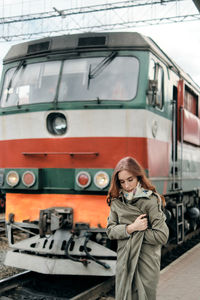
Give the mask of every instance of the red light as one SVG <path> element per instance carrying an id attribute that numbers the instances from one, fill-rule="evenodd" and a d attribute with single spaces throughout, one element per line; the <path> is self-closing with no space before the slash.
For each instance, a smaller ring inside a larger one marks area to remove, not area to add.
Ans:
<path id="1" fill-rule="evenodd" d="M 91 178 L 89 174 L 90 173 L 85 172 L 81 172 L 77 175 L 76 180 L 77 184 L 81 187 L 83 188 L 87 187 L 90 183 L 91 182 Z"/>
<path id="2" fill-rule="evenodd" d="M 83 186 L 87 185 L 87 184 L 89 180 L 88 176 L 84 174 L 80 174 L 82 175 L 79 175 L 78 180 L 79 184 Z"/>
<path id="3" fill-rule="evenodd" d="M 33 172 L 28 171 L 24 173 L 22 179 L 23 182 L 25 186 L 30 187 L 35 183 L 35 176 Z"/>

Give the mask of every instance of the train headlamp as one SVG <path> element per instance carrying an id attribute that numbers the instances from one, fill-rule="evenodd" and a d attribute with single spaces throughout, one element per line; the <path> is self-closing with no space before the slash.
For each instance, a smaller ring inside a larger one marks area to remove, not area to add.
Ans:
<path id="1" fill-rule="evenodd" d="M 62 135 L 66 133 L 67 129 L 67 121 L 65 115 L 64 115 L 61 113 L 50 113 L 47 118 L 47 126 L 48 130 L 51 134 L 58 135 Z"/>
<path id="2" fill-rule="evenodd" d="M 102 171 L 100 171 L 96 173 L 94 177 L 94 182 L 97 187 L 101 189 L 103 189 L 108 186 L 109 182 L 109 176 L 106 172 Z"/>
<path id="3" fill-rule="evenodd" d="M 79 187 L 84 188 L 85 188 L 89 186 L 91 182 L 91 177 L 89 173 L 84 171 L 82 171 L 78 173 L 76 177 L 76 182 Z"/>
<path id="4" fill-rule="evenodd" d="M 66 120 L 64 116 L 58 116 L 54 118 L 52 122 L 52 126 L 54 131 L 57 135 L 61 135 L 65 133 L 67 128 L 67 125 Z"/>
<path id="5" fill-rule="evenodd" d="M 19 174 L 15 171 L 9 171 L 6 177 L 6 181 L 9 186 L 14 187 L 19 183 Z"/>
<path id="6" fill-rule="evenodd" d="M 24 172 L 22 176 L 22 180 L 23 184 L 27 187 L 29 187 L 33 186 L 36 180 L 35 175 L 32 171 L 27 171 L 25 172 Z"/>

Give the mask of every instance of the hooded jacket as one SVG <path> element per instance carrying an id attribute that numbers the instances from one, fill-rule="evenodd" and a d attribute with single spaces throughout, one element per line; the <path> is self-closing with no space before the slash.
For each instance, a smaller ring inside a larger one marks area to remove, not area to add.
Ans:
<path id="1" fill-rule="evenodd" d="M 167 243 L 169 231 L 165 221 L 165 216 L 161 208 L 161 200 L 159 195 L 149 190 L 139 187 L 134 195 L 132 200 L 127 202 L 122 193 L 119 197 L 119 199 L 113 199 L 111 203 L 110 215 L 109 215 L 107 227 L 107 234 L 110 239 L 116 239 L 118 243 L 117 254 L 116 277 L 115 287 L 116 289 L 116 300 L 156 300 L 156 290 L 159 278 L 160 268 L 161 246 Z M 137 231 L 129 235 L 126 230 L 126 226 L 137 220 L 135 219 L 142 214 L 146 214 L 148 219 L 148 228 L 143 231 Z"/>

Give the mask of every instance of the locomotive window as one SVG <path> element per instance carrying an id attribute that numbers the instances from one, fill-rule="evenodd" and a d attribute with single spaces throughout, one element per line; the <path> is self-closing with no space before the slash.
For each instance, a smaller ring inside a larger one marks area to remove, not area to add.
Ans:
<path id="1" fill-rule="evenodd" d="M 4 82 L 2 99 L 1 104 L 2 107 L 17 106 L 28 104 L 51 102 L 55 100 L 62 101 L 76 101 L 105 100 L 120 100 L 124 101 L 133 99 L 136 96 L 139 70 L 139 63 L 137 59 L 133 57 L 117 57 L 110 60 L 108 59 L 106 64 L 102 66 L 102 61 L 106 57 L 88 58 L 83 58 L 67 60 L 63 62 L 63 69 L 61 61 L 56 61 L 42 62 L 30 64 L 19 64 L 18 67 L 9 69 L 6 73 Z M 93 76 L 90 76 L 94 69 L 97 70 Z"/>
<path id="2" fill-rule="evenodd" d="M 155 80 L 157 83 L 157 91 L 154 105 L 159 108 L 162 109 L 164 102 L 164 73 L 163 69 L 159 63 L 156 63 L 153 59 L 150 61 L 149 72 L 149 79 L 151 80 Z"/>
<path id="3" fill-rule="evenodd" d="M 53 101 L 55 97 L 56 89 L 61 62 L 53 62 L 39 63 L 33 64 L 25 65 L 18 69 L 14 68 L 8 70 L 5 77 L 1 106 L 4 107 L 43 102 L 49 102 Z"/>
<path id="4" fill-rule="evenodd" d="M 162 68 L 159 64 L 158 67 L 157 74 L 158 86 L 158 90 L 157 94 L 156 105 L 160 108 L 164 107 L 163 106 L 164 90 L 164 73 Z"/>
<path id="5" fill-rule="evenodd" d="M 116 57 L 107 64 L 105 66 L 101 63 L 104 58 L 100 57 L 98 58 L 88 58 L 73 60 L 66 60 L 64 63 L 60 87 L 58 101 L 83 101 L 99 99 L 100 100 L 131 100 L 136 96 L 139 67 L 139 63 L 137 59 L 133 57 Z M 96 71 L 94 76 L 90 77 L 90 75 L 96 66 Z"/>
<path id="6" fill-rule="evenodd" d="M 189 111 L 195 115 L 198 115 L 197 108 L 198 99 L 197 95 L 194 94 L 187 86 L 188 85 L 185 85 L 184 102 L 184 107 Z"/>

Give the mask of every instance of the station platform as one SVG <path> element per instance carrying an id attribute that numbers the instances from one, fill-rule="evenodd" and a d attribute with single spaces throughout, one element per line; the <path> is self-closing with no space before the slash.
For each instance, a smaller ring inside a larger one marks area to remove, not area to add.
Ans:
<path id="1" fill-rule="evenodd" d="M 198 244 L 167 267 L 161 271 L 156 300 L 200 300 L 200 244 Z"/>

